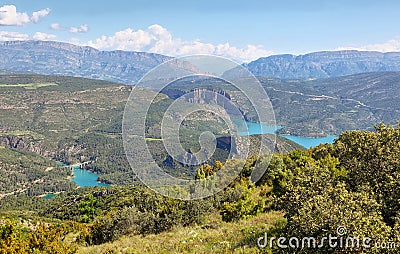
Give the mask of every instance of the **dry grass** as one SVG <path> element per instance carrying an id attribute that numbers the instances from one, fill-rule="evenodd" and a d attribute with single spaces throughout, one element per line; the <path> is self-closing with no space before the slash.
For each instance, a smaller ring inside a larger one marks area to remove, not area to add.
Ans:
<path id="1" fill-rule="evenodd" d="M 26 89 L 33 90 L 43 87 L 52 86 L 58 86 L 58 84 L 52 83 L 29 83 L 27 84 L 0 84 L 0 87 L 22 87 Z"/>
<path id="2" fill-rule="evenodd" d="M 282 221 L 283 215 L 279 212 L 264 213 L 258 216 L 237 222 L 231 223 L 222 222 L 219 215 L 213 215 L 202 227 L 198 226 L 179 228 L 175 228 L 170 231 L 161 233 L 156 235 L 155 234 L 143 236 L 137 235 L 125 236 L 111 243 L 107 243 L 102 245 L 87 247 L 81 247 L 78 252 L 82 254 L 119 253 L 202 253 L 257 253 L 261 251 L 256 245 L 258 237 L 263 236 L 265 232 L 275 225 L 279 220 Z"/>

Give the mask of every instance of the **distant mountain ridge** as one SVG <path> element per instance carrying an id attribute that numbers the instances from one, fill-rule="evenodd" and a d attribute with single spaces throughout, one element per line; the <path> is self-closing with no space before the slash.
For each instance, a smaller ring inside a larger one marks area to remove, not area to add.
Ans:
<path id="1" fill-rule="evenodd" d="M 298 79 L 321 78 L 336 77 L 362 73 L 375 72 L 400 71 L 400 52 L 385 53 L 368 51 L 345 50 L 343 51 L 328 51 L 316 52 L 298 56 L 289 54 L 280 55 L 276 55 L 260 58 L 252 62 L 242 65 L 256 76 L 260 76 L 284 79 Z M 241 72 L 234 69 L 224 73 L 225 76 L 236 77 L 241 76 Z"/>
<path id="2" fill-rule="evenodd" d="M 99 79 L 133 85 L 141 78 L 149 71 L 160 64 L 176 58 L 163 55 L 143 52 L 115 51 L 102 51 L 86 46 L 79 46 L 63 42 L 47 41 L 9 41 L 0 43 L 0 74 L 21 73 L 35 73 L 39 74 L 72 76 Z M 364 51 L 347 50 L 343 51 L 328 51 L 316 52 L 297 56 L 288 54 L 265 57 L 242 65 L 257 76 L 285 79 L 303 79 L 336 77 L 368 72 L 400 71 L 400 52 L 385 53 Z M 234 69 L 225 72 L 224 76 L 240 77 L 242 72 Z M 187 63 L 184 68 L 191 69 L 196 68 Z"/>
<path id="3" fill-rule="evenodd" d="M 263 77 L 257 77 L 267 93 L 274 111 L 276 125 L 284 127 L 278 130 L 278 134 L 312 137 L 322 137 L 329 134 L 338 135 L 344 131 L 357 129 L 368 130 L 373 130 L 375 125 L 382 121 L 388 124 L 395 124 L 400 118 L 400 72 L 369 72 L 344 76 L 319 79 L 282 79 Z M 176 82 L 161 92 L 175 99 L 186 93 L 195 92 L 194 101 L 199 100 L 212 102 L 215 97 L 204 91 L 208 90 L 225 97 L 237 106 L 248 121 L 259 122 L 257 115 L 251 112 L 251 102 L 235 88 L 228 86 L 222 82 L 214 82 L 210 79 L 203 82 L 198 82 L 198 86 L 194 87 L 190 82 Z M 234 80 L 238 82 L 245 82 L 247 78 Z M 199 86 L 206 88 L 202 90 Z"/>
<path id="4" fill-rule="evenodd" d="M 66 75 L 89 78 L 100 79 L 128 84 L 133 84 L 139 80 L 143 75 L 156 66 L 164 62 L 174 59 L 174 58 L 162 55 L 142 52 L 112 51 L 102 51 L 86 46 L 79 46 L 67 43 L 48 41 L 11 41 L 0 43 L 0 69 L 7 70 L 10 72 L 15 72 L 34 73 L 52 75 Z"/>

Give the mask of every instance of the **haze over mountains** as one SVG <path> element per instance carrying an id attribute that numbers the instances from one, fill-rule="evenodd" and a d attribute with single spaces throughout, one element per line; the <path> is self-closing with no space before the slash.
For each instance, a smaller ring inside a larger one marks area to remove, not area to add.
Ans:
<path id="1" fill-rule="evenodd" d="M 283 79 L 297 79 L 320 78 L 336 77 L 361 73 L 370 72 L 400 71 L 400 52 L 385 53 L 366 51 L 360 51 L 350 50 L 348 51 L 330 51 L 318 52 L 297 56 L 288 54 L 284 55 L 274 55 L 269 57 L 261 58 L 255 61 L 242 65 L 256 76 L 261 76 L 278 78 Z M 233 71 L 228 71 L 224 75 L 232 75 Z M 234 74 L 237 75 L 237 69 Z"/>
<path id="2" fill-rule="evenodd" d="M 13 41 L 0 43 L 0 69 L 16 72 L 21 71 L 30 73 L 34 73 L 50 75 L 65 75 L 106 80 L 118 82 L 126 84 L 133 84 L 137 81 L 147 72 L 161 63 L 173 59 L 170 57 L 156 54 L 140 52 L 110 51 L 100 51 L 90 47 L 82 47 L 66 43 L 45 41 Z"/>
<path id="3" fill-rule="evenodd" d="M 10 72 L 26 72 L 51 75 L 67 75 L 113 81 L 131 85 L 136 83 L 144 74 L 159 64 L 172 59 L 172 57 L 157 54 L 141 52 L 111 51 L 100 51 L 90 47 L 73 45 L 68 43 L 45 41 L 15 41 L 0 43 L 0 69 L 6 70 Z M 326 51 L 297 56 L 293 55 L 276 55 L 259 59 L 242 65 L 251 71 L 254 75 L 284 79 L 302 79 L 335 77 L 370 72 L 400 71 L 400 52 L 387 53 L 352 51 Z M 227 71 L 224 75 L 233 75 L 231 71 Z"/>
<path id="4" fill-rule="evenodd" d="M 285 127 L 280 133 L 310 136 L 320 136 L 329 133 L 337 134 L 348 129 L 366 129 L 381 121 L 393 123 L 398 119 L 399 110 L 398 105 L 397 86 L 400 75 L 400 52 L 388 53 L 349 51 L 327 51 L 307 54 L 302 56 L 286 55 L 277 55 L 259 59 L 250 63 L 243 65 L 259 78 L 269 95 L 276 114 L 277 123 Z M 5 74 L 35 73 L 50 75 L 66 75 L 99 79 L 133 85 L 146 73 L 158 65 L 175 58 L 156 54 L 141 52 L 109 51 L 100 51 L 90 47 L 78 46 L 66 43 L 46 41 L 15 41 L 0 43 L 0 73 Z M 229 70 L 223 74 L 240 76 L 240 72 Z M 188 63 L 184 68 L 196 68 Z M 182 88 L 178 88 L 175 92 L 181 93 Z M 249 120 L 253 120 L 250 115 L 246 115 Z M 190 86 L 182 90 L 191 90 Z M 312 81 L 307 79 L 317 79 Z"/>

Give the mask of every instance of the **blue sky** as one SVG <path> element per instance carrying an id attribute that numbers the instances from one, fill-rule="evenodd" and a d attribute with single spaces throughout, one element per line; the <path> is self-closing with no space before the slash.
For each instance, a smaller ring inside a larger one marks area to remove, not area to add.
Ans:
<path id="1" fill-rule="evenodd" d="M 74 0 L 67 1 L 45 0 L 0 1 L 0 40 L 31 39 L 56 40 L 91 46 L 105 50 L 121 49 L 125 50 L 148 51 L 170 55 L 184 55 L 196 53 L 203 53 L 223 55 L 241 61 L 248 61 L 264 56 L 283 53 L 302 54 L 315 51 L 343 49 L 352 49 L 386 51 L 400 51 L 400 1 L 376 0 L 275 0 L 254 1 L 198 0 L 167 0 L 161 1 L 143 0 L 139 1 L 119 0 L 108 1 Z"/>

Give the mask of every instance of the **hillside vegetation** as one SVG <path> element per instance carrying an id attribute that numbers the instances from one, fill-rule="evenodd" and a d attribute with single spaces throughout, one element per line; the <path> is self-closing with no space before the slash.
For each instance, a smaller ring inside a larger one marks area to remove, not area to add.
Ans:
<path id="1" fill-rule="evenodd" d="M 58 166 L 53 162 L 34 153 L 4 147 L 0 147 L 0 199 L 6 195 L 12 195 L 19 192 L 25 192 L 30 196 L 39 195 L 50 192 L 56 192 L 70 190 L 77 187 L 70 179 L 71 171 L 61 166 Z"/>
<path id="2" fill-rule="evenodd" d="M 143 186 L 136 178 L 126 158 L 122 144 L 121 126 L 123 111 L 132 87 L 109 82 L 69 77 L 12 74 L 0 76 L 0 185 L 0 253 L 271 253 L 400 253 L 400 159 L 400 125 L 372 125 L 365 127 L 373 131 L 343 131 L 333 145 L 326 144 L 307 150 L 279 136 L 274 144 L 275 135 L 264 135 L 272 153 L 259 155 L 254 149 L 246 160 L 226 159 L 230 144 L 225 125 L 212 114 L 193 114 L 182 123 L 182 133 L 191 139 L 182 138 L 182 145 L 186 150 L 195 151 L 199 145 L 196 138 L 205 130 L 213 130 L 218 140 L 216 155 L 204 165 L 188 167 L 171 159 L 163 148 L 159 122 L 166 108 L 174 102 L 170 92 L 159 94 L 147 114 L 145 138 L 154 158 L 169 173 L 176 176 L 194 179 L 200 182 L 216 173 L 224 167 L 233 170 L 242 169 L 236 179 L 220 192 L 206 199 L 186 201 L 167 198 Z M 361 74 L 357 78 L 370 86 L 357 85 L 352 76 L 318 81 L 297 81 L 261 80 L 265 88 L 276 92 L 271 94 L 272 103 L 277 106 L 278 124 L 289 110 L 293 117 L 292 124 L 284 127 L 300 130 L 301 125 L 318 133 L 326 125 L 317 125 L 311 120 L 319 113 L 335 133 L 348 125 L 351 121 L 358 126 L 365 126 L 369 122 L 385 116 L 391 124 L 397 119 L 395 102 L 391 110 L 384 101 L 397 100 L 387 90 L 393 80 L 397 80 L 398 73 L 384 74 Z M 57 165 L 55 161 L 69 163 L 92 161 L 86 168 L 99 174 L 101 180 L 110 183 L 111 187 L 79 188 L 69 180 L 72 171 Z M 322 242 L 328 235 L 371 238 L 370 245 L 332 246 Z M 301 246 L 295 242 L 289 249 L 278 246 L 276 239 L 294 236 L 300 239 L 312 237 L 322 247 Z M 235 90 L 215 88 L 214 92 L 226 95 L 246 112 L 247 106 L 242 98 L 235 96 Z M 250 178 L 254 170 L 266 172 L 255 184 Z M 373 100 L 368 95 L 379 87 L 383 100 Z M 173 93 L 191 90 L 191 86 L 178 84 Z M 237 139 L 249 139 L 253 145 L 261 140 L 259 134 Z M 266 236 L 275 238 L 272 244 L 258 245 Z M 55 192 L 60 193 L 47 201 L 41 195 Z M 143 96 L 155 95 L 153 91 L 142 89 Z M 351 114 L 367 116 L 355 121 Z M 353 99 L 368 102 L 367 108 Z M 349 97 L 341 97 L 346 89 Z M 335 86 L 338 81 L 345 90 Z M 337 121 L 327 121 L 332 117 L 337 117 Z"/>
<path id="3" fill-rule="evenodd" d="M 9 148 L 28 151 L 47 158 L 53 161 L 53 165 L 58 161 L 70 164 L 92 161 L 86 168 L 92 171 L 98 173 L 102 181 L 112 184 L 129 184 L 136 183 L 136 178 L 127 160 L 124 152 L 121 131 L 122 121 L 124 109 L 132 87 L 110 82 L 70 77 L 50 76 L 23 74 L 19 75 L 0 75 L 0 145 Z M 174 101 L 161 93 L 148 112 L 146 122 L 146 140 L 155 159 L 165 170 L 173 175 L 194 178 L 195 174 L 195 168 L 186 166 L 172 160 L 168 155 L 163 146 L 160 134 L 161 120 L 166 109 Z M 226 130 L 227 126 L 214 116 L 198 114 L 184 121 L 180 130 L 183 136 L 192 138 L 182 138 L 184 149 L 195 151 L 198 147 L 198 143 L 195 137 L 205 130 L 211 131 L 219 137 L 227 135 Z M 285 152 L 295 149 L 302 149 L 298 145 L 284 138 L 278 138 L 277 146 L 273 145 L 274 136 L 266 137 L 273 150 Z M 218 147 L 214 157 L 208 163 L 213 163 L 217 160 L 225 160 L 229 153 L 226 147 Z M 154 92 L 149 91 L 143 91 L 143 98 Z M 41 192 L 48 192 L 43 189 Z"/>
<path id="4" fill-rule="evenodd" d="M 271 161 L 267 163 L 268 156 L 254 156 L 247 159 L 243 170 L 236 180 L 221 192 L 209 198 L 193 201 L 182 201 L 165 198 L 144 187 L 118 188 L 87 188 L 63 193 L 45 202 L 19 195 L 18 201 L 27 200 L 14 205 L 11 196 L 1 200 L 3 219 L 8 222 L 1 229 L 0 250 L 30 248 L 36 251 L 51 253 L 52 248 L 57 248 L 58 253 L 160 253 L 180 253 L 184 252 L 209 253 L 398 253 L 400 244 L 399 194 L 400 176 L 399 170 L 400 128 L 380 124 L 374 132 L 360 131 L 343 132 L 333 145 L 321 145 L 307 151 L 293 151 L 285 155 L 277 153 L 272 156 Z M 256 245 L 260 238 L 265 237 L 265 233 L 270 237 L 313 237 L 322 246 L 317 248 L 311 245 L 280 248 L 276 241 L 271 245 Z M 345 236 L 371 239 L 368 245 L 351 245 L 339 247 L 320 243 L 330 234 L 340 238 L 338 228 L 345 228 Z M 200 179 L 217 171 L 221 167 L 219 162 L 213 165 L 204 165 L 196 170 Z M 59 227 L 58 234 L 48 239 L 39 238 L 35 241 L 25 240 L 41 231 L 50 232 Z M 254 184 L 249 179 L 251 172 L 261 166 L 266 170 L 261 180 Z M 44 226 L 29 227 L 38 217 L 47 222 Z M 233 160 L 225 163 L 233 167 L 241 162 Z M 382 242 L 387 244 L 382 249 Z"/>
<path id="5" fill-rule="evenodd" d="M 348 76 L 323 79 L 309 80 L 279 80 L 260 78 L 260 80 L 270 97 L 275 113 L 278 125 L 286 126 L 279 132 L 297 135 L 324 135 L 328 133 L 332 133 L 339 134 L 344 131 L 357 129 L 373 130 L 372 126 L 376 123 L 383 121 L 391 124 L 395 124 L 396 120 L 400 118 L 399 89 L 400 72 L 379 72 L 374 73 L 366 73 Z"/>
<path id="6" fill-rule="evenodd" d="M 374 124 L 383 121 L 394 125 L 397 119 L 400 119 L 399 88 L 400 72 L 372 72 L 339 77 L 335 77 L 319 79 L 292 79 L 288 80 L 262 77 L 257 77 L 267 93 L 273 108 L 277 125 L 283 127 L 277 133 L 311 137 L 322 137 L 329 134 L 338 135 L 347 130 L 373 130 Z M 211 91 L 217 95 L 226 97 L 238 107 L 248 121 L 258 122 L 258 116 L 254 114 L 251 103 L 248 98 L 233 85 L 219 79 L 212 79 L 208 77 L 196 79 L 195 85 L 185 79 L 173 83 L 161 92 L 173 99 L 177 98 L 188 92 L 195 92 L 200 99 L 204 98 L 210 101 L 216 96 L 211 96 L 206 90 Z M 239 84 L 246 84 L 246 77 L 233 80 Z"/>

